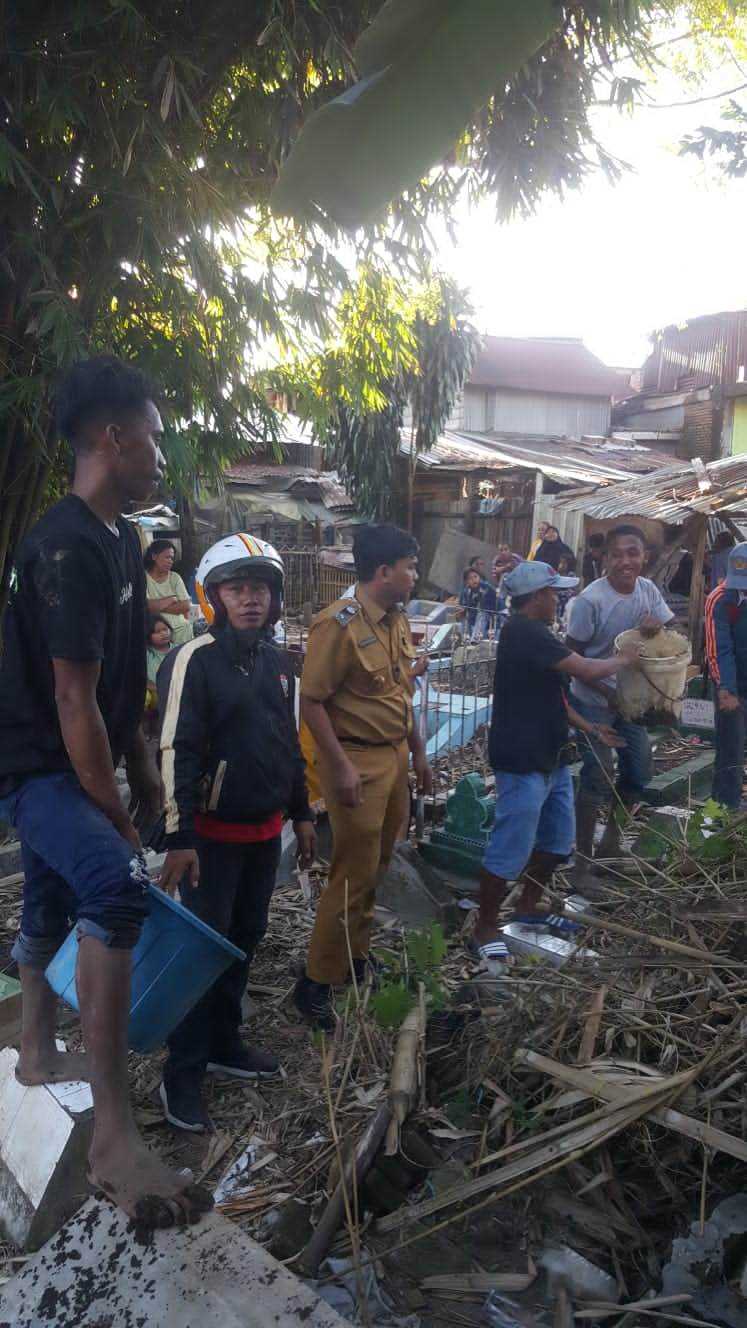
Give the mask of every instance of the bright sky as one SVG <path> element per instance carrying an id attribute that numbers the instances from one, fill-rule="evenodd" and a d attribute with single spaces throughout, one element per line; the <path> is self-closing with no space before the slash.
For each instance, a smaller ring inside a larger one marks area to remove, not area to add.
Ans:
<path id="1" fill-rule="evenodd" d="M 564 335 L 581 337 L 592 351 L 610 365 L 639 366 L 649 351 L 648 332 L 700 314 L 747 306 L 747 265 L 744 258 L 747 180 L 720 183 L 713 166 L 676 153 L 676 142 L 702 124 L 718 124 L 719 100 L 672 110 L 640 108 L 630 117 L 604 108 L 596 111 L 598 136 L 610 152 L 634 166 L 618 185 L 608 185 L 601 175 L 562 202 L 547 198 L 532 219 L 499 226 L 488 203 L 459 219 L 456 250 L 445 234 L 439 246 L 439 263 L 471 291 L 480 332 L 518 336 Z M 733 67 L 713 73 L 707 93 L 729 90 L 741 81 Z M 683 100 L 692 94 L 672 82 L 657 94 L 661 103 Z"/>

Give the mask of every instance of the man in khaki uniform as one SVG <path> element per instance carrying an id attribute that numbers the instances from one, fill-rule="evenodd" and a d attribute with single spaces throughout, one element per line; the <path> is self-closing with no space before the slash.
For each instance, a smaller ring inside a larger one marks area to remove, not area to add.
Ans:
<path id="1" fill-rule="evenodd" d="M 301 684 L 301 715 L 314 739 L 318 775 L 333 834 L 333 853 L 328 885 L 319 902 L 305 970 L 294 989 L 293 1002 L 312 1028 L 334 1028 L 333 986 L 347 980 L 351 958 L 357 977 L 362 977 L 368 953 L 376 890 L 390 859 L 407 801 L 409 756 L 411 752 L 419 792 L 431 791 L 431 775 L 421 738 L 414 725 L 412 707 L 414 649 L 403 605 L 410 597 L 416 578 L 418 544 L 411 535 L 395 526 L 361 526 L 354 539 L 353 552 L 358 580 L 353 598 L 342 598 L 318 614 L 311 628 Z"/>

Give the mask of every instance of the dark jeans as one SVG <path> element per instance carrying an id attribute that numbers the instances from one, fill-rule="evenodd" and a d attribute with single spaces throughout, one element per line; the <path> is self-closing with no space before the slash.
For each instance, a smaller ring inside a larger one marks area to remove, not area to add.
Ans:
<path id="1" fill-rule="evenodd" d="M 75 920 L 79 936 L 91 935 L 110 947 L 132 949 L 137 944 L 144 919 L 149 911 L 148 878 L 143 855 L 136 853 L 84 791 L 73 772 L 31 776 L 0 801 L 0 814 L 15 827 L 21 841 L 24 876 L 23 909 L 19 933 L 12 956 L 21 965 L 44 970 L 62 943 Z"/>
<path id="2" fill-rule="evenodd" d="M 731 809 L 738 809 L 741 803 L 744 762 L 745 736 L 745 699 L 741 698 L 739 709 L 729 712 L 720 711 L 716 700 L 715 752 L 712 796 L 714 800 Z"/>
<path id="3" fill-rule="evenodd" d="M 200 865 L 200 879 L 197 888 L 183 887 L 182 902 L 202 920 L 246 952 L 246 959 L 232 963 L 167 1039 L 169 1054 L 164 1067 L 164 1078 L 167 1083 L 179 1076 L 203 1074 L 209 1060 L 221 1061 L 235 1048 L 242 1019 L 241 1005 L 246 986 L 249 964 L 266 931 L 269 905 L 280 859 L 281 840 L 279 836 L 265 842 L 253 844 L 226 844 L 199 837 L 196 844 Z"/>
<path id="4" fill-rule="evenodd" d="M 582 763 L 579 781 L 579 801 L 595 804 L 611 800 L 614 790 L 624 804 L 630 805 L 639 800 L 643 789 L 652 777 L 652 758 L 648 734 L 645 728 L 614 715 L 604 705 L 596 706 L 572 697 L 572 706 L 592 723 L 609 724 L 626 740 L 627 746 L 615 751 L 582 733 L 578 733 L 578 745 Z M 615 781 L 615 762 L 617 767 L 617 778 Z"/>

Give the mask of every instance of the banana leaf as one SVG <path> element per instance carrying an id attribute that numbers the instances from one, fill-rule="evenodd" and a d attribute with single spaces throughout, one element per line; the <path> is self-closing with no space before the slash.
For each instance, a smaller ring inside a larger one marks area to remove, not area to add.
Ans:
<path id="1" fill-rule="evenodd" d="M 476 112 L 546 42 L 560 22 L 563 12 L 553 0 L 428 0 L 389 0 L 356 45 L 356 60 L 363 79 L 308 118 L 282 168 L 270 199 L 274 212 L 304 221 L 317 220 L 322 212 L 337 223 L 351 229 L 368 223 L 389 203 L 448 155 Z"/>

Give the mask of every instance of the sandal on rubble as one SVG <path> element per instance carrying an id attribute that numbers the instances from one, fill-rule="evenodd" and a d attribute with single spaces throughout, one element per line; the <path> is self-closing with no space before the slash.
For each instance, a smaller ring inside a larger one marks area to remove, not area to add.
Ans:
<path id="1" fill-rule="evenodd" d="M 466 943 L 467 952 L 471 958 L 482 962 L 487 966 L 494 964 L 505 964 L 509 957 L 509 953 L 505 942 L 499 939 L 480 944 L 471 936 Z"/>

